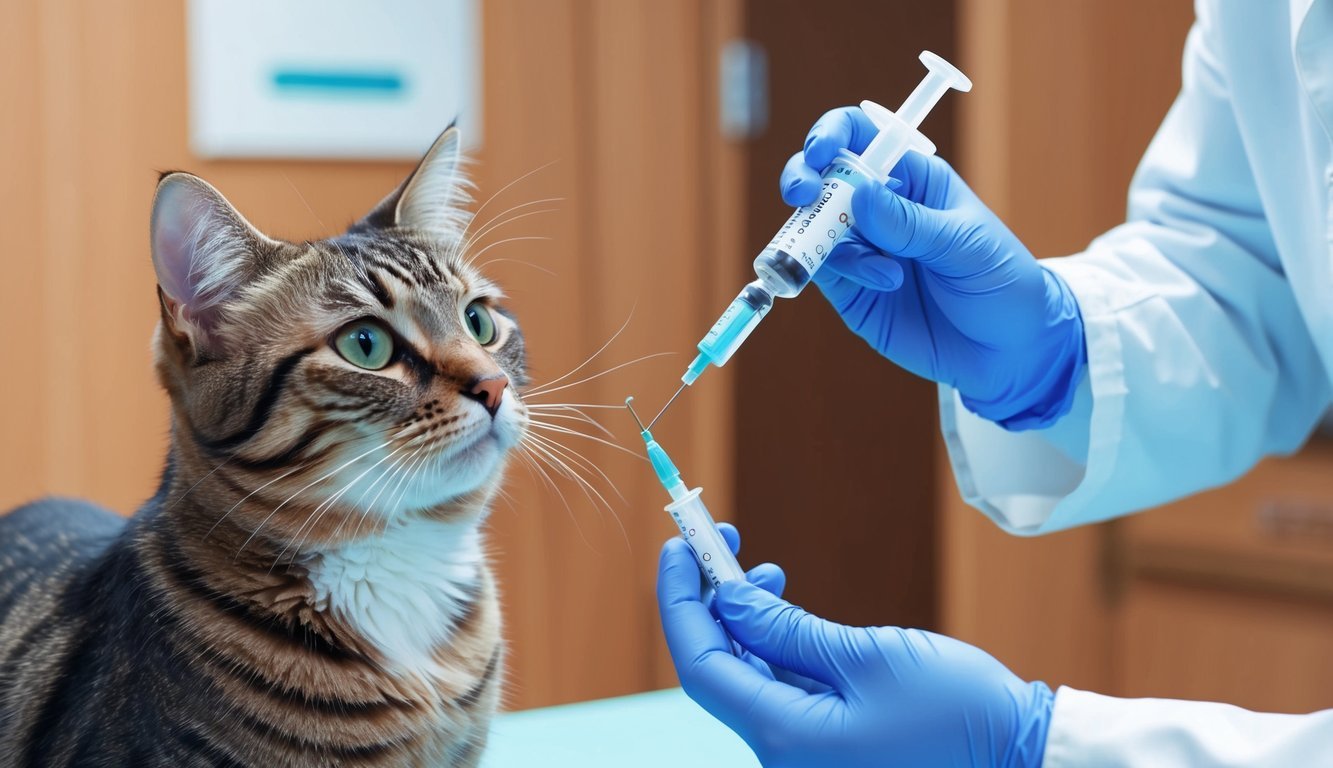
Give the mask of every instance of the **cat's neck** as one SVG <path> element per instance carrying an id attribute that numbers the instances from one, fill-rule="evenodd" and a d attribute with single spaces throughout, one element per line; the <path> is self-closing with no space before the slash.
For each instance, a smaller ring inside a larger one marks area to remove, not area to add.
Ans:
<path id="1" fill-rule="evenodd" d="M 434 654 L 468 613 L 477 597 L 485 561 L 481 534 L 477 519 L 448 522 L 418 518 L 390 524 L 381 534 L 310 556 L 304 564 L 314 591 L 314 606 L 348 625 L 406 673 L 434 676 L 437 665 Z"/>
<path id="2" fill-rule="evenodd" d="M 254 478 L 242 478 L 223 467 L 204 473 L 169 471 L 150 517 L 159 559 L 187 564 L 197 580 L 260 615 L 272 617 L 323 637 L 327 642 L 376 659 L 389 670 L 416 677 L 436 674 L 434 654 L 468 615 L 486 574 L 482 530 L 491 491 L 478 492 L 389 522 L 374 518 L 355 528 L 348 526 L 336 536 L 310 534 L 304 519 L 318 514 L 318 501 L 289 505 L 273 513 L 278 497 L 251 493 Z"/>

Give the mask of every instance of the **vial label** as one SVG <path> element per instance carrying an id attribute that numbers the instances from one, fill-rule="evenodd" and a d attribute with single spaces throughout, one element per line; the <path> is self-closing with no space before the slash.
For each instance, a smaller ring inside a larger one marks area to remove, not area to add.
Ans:
<path id="1" fill-rule="evenodd" d="M 866 178 L 854 168 L 841 163 L 835 163 L 825 171 L 819 196 L 814 203 L 796 210 L 765 248 L 759 259 L 770 260 L 775 256 L 786 255 L 805 271 L 803 282 L 807 282 L 827 257 L 834 244 L 854 222 L 851 210 L 851 199 L 856 187 L 865 182 Z"/>

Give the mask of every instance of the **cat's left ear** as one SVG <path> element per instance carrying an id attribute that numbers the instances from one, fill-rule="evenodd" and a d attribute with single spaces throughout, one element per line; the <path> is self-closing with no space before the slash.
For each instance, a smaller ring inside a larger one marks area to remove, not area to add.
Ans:
<path id="1" fill-rule="evenodd" d="M 398 227 L 457 233 L 467 224 L 466 204 L 470 201 L 469 184 L 461 168 L 460 134 L 456 125 L 451 124 L 435 141 L 413 172 L 363 219 L 352 227 L 352 231 Z"/>
<path id="2" fill-rule="evenodd" d="M 161 294 L 165 320 L 173 331 L 190 338 L 197 350 L 207 349 L 216 341 L 212 336 L 229 301 L 234 299 L 240 287 L 255 274 L 262 256 L 276 244 L 252 225 L 213 187 L 202 179 L 186 173 L 174 172 L 162 176 L 155 195 L 151 221 L 151 252 Z"/>

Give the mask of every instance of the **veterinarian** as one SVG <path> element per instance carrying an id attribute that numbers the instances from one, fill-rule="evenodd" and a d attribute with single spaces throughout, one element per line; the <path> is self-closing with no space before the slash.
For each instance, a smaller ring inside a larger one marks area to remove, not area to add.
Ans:
<path id="1" fill-rule="evenodd" d="M 959 488 L 968 501 L 1012 534 L 1037 535 L 1112 518 L 1232 481 L 1265 456 L 1298 450 L 1329 406 L 1333 360 L 1333 0 L 1242 3 L 1203 0 L 1186 44 L 1182 90 L 1143 159 L 1131 188 L 1127 222 L 1100 236 L 1082 254 L 1039 262 L 942 160 L 909 154 L 894 174 L 900 188 L 864 187 L 855 192 L 855 234 L 837 247 L 815 280 L 849 326 L 892 362 L 939 383 L 942 425 Z M 746 739 L 766 766 L 1333 766 L 1333 711 L 1301 715 L 1257 714 L 1220 703 L 1121 699 L 1021 680 L 985 652 L 946 637 L 911 629 L 845 627 L 815 617 L 748 582 L 730 582 L 718 591 L 715 618 L 700 600 L 698 571 L 684 542 L 672 539 L 663 549 L 658 586 L 663 625 L 682 684 L 691 697 Z M 874 130 L 855 109 L 839 109 L 819 119 L 781 177 L 783 198 L 793 206 L 812 202 L 821 170 L 841 147 L 861 150 Z M 727 635 L 750 653 L 734 657 Z"/>

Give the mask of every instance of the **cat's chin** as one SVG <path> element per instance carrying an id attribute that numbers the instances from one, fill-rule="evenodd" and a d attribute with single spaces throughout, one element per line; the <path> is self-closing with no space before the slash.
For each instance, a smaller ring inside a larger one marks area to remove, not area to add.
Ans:
<path id="1" fill-rule="evenodd" d="M 402 505 L 404 511 L 418 511 L 449 503 L 494 483 L 502 469 L 508 452 L 517 443 L 498 429 L 492 428 L 483 431 L 467 444 L 427 462 L 420 470 L 423 481 L 405 495 Z"/>

